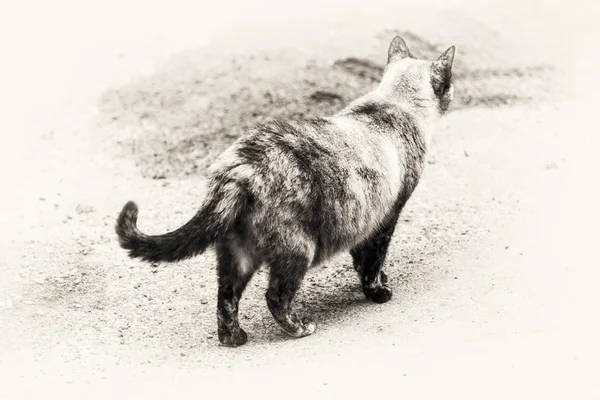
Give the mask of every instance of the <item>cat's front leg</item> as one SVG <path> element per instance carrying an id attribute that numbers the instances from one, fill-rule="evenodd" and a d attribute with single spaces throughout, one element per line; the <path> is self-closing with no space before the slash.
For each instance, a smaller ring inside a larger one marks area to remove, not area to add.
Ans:
<path id="1" fill-rule="evenodd" d="M 353 258 L 354 266 L 358 273 L 361 280 L 363 291 L 366 297 L 371 300 L 378 303 L 384 303 L 390 300 L 392 296 L 392 289 L 387 285 L 388 279 L 382 268 L 386 258 L 390 242 L 395 229 L 399 214 L 398 213 L 381 229 L 369 238 L 353 248 L 350 252 Z"/>

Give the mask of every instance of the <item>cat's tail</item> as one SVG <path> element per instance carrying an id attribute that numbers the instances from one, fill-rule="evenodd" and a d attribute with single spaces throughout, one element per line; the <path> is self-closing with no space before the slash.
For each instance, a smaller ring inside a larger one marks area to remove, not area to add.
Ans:
<path id="1" fill-rule="evenodd" d="M 138 207 L 134 202 L 130 201 L 124 206 L 117 220 L 116 230 L 119 240 L 120 246 L 128 251 L 128 255 L 132 258 L 138 258 L 150 262 L 174 262 L 186 259 L 201 254 L 221 236 L 229 230 L 247 203 L 246 193 L 234 182 L 230 182 L 211 189 L 201 208 L 192 219 L 178 229 L 162 235 L 146 235 L 137 228 Z"/>

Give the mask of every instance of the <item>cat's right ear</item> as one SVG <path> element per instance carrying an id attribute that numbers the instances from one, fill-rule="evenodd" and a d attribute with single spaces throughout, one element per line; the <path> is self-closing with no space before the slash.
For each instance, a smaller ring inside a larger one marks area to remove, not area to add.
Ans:
<path id="1" fill-rule="evenodd" d="M 435 61 L 431 65 L 431 82 L 436 95 L 441 95 L 447 91 L 450 88 L 452 79 L 452 69 L 455 52 L 455 46 L 451 46 Z"/>
<path id="2" fill-rule="evenodd" d="M 410 58 L 414 58 L 412 54 L 408 48 L 405 42 L 400 36 L 396 36 L 390 44 L 388 51 L 388 65 L 392 61 L 401 59 L 409 57 Z"/>

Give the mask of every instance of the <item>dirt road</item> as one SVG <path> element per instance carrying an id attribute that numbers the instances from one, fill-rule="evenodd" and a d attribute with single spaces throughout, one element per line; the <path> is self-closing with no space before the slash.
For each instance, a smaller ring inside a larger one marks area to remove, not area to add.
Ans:
<path id="1" fill-rule="evenodd" d="M 250 396 L 277 398 L 392 396 L 406 398 L 600 398 L 598 378 L 597 263 L 594 258 L 597 235 L 596 95 L 595 64 L 586 55 L 598 42 L 593 27 L 593 2 L 573 2 L 573 9 L 546 2 L 501 2 L 483 5 L 472 2 L 424 2 L 418 7 L 399 2 L 310 2 L 286 7 L 274 1 L 204 6 L 187 2 L 158 4 L 105 2 L 97 8 L 64 1 L 4 6 L 0 47 L 4 49 L 0 156 L 3 175 L 0 246 L 0 398 L 188 398 Z M 127 259 L 116 243 L 112 224 L 124 202 L 133 198 L 140 206 L 140 229 L 160 233 L 180 225 L 192 215 L 203 197 L 205 166 L 249 125 L 271 116 L 327 115 L 374 85 L 382 69 L 387 41 L 400 32 L 414 52 L 427 58 L 456 43 L 456 103 L 437 128 L 425 176 L 403 212 L 386 268 L 396 295 L 384 306 L 365 302 L 347 256 L 341 256 L 308 275 L 298 305 L 318 323 L 317 333 L 303 340 L 290 340 L 275 326 L 264 303 L 265 271 L 257 274 L 241 302 L 241 320 L 251 340 L 239 349 L 220 348 L 215 334 L 216 278 L 213 252 L 180 264 L 150 267 Z"/>

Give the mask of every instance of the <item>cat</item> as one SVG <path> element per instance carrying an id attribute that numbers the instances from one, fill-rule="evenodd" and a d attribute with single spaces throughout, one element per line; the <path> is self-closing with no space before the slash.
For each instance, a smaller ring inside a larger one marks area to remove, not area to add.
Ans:
<path id="1" fill-rule="evenodd" d="M 121 247 L 127 250 L 130 257 L 150 262 L 175 262 L 199 255 L 212 246 L 216 249 L 218 269 L 217 321 L 219 342 L 224 346 L 237 347 L 247 342 L 247 335 L 238 322 L 238 305 L 246 285 L 260 266 L 266 264 L 271 271 L 265 300 L 274 318 L 286 333 L 297 338 L 311 335 L 317 327 L 312 320 L 298 315 L 292 304 L 307 270 L 342 252 L 349 250 L 366 298 L 381 304 L 391 299 L 392 292 L 382 267 L 401 211 L 417 185 L 422 173 L 434 123 L 446 112 L 453 98 L 452 70 L 455 48 L 450 46 L 436 61 L 419 60 L 413 56 L 403 39 L 396 35 L 388 49 L 387 64 L 379 85 L 375 90 L 357 99 L 333 116 L 303 120 L 274 120 L 255 126 L 222 153 L 210 167 L 207 195 L 196 215 L 181 227 L 169 233 L 153 236 L 141 233 L 136 227 L 138 212 L 136 204 L 130 201 L 123 208 L 118 218 L 116 229 Z"/>

